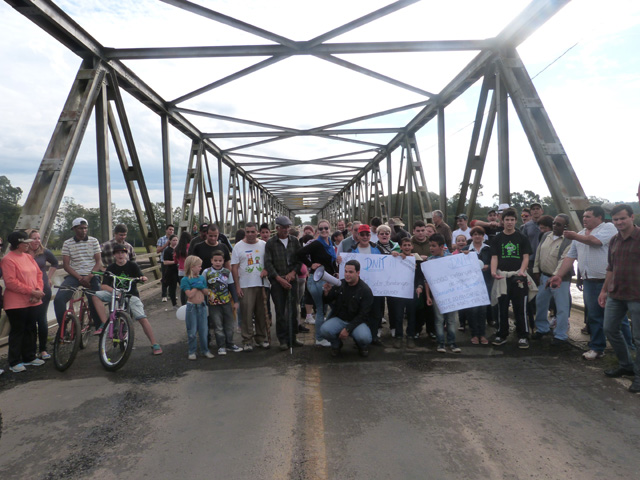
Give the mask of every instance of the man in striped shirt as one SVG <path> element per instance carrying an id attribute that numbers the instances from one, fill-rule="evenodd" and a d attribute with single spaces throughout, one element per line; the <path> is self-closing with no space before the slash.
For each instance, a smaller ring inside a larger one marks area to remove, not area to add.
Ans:
<path id="1" fill-rule="evenodd" d="M 86 219 L 80 217 L 73 220 L 72 225 L 74 236 L 64 242 L 62 247 L 63 269 L 69 274 L 64 280 L 61 286 L 83 287 L 96 291 L 101 289 L 100 279 L 90 272 L 95 271 L 100 271 L 102 267 L 100 245 L 97 239 L 88 235 L 88 223 Z M 61 324 L 68 302 L 73 295 L 71 290 L 58 290 L 54 300 L 54 308 L 58 324 Z M 102 324 L 106 322 L 106 315 L 102 301 L 93 295 L 88 303 L 96 329 L 99 330 Z"/>

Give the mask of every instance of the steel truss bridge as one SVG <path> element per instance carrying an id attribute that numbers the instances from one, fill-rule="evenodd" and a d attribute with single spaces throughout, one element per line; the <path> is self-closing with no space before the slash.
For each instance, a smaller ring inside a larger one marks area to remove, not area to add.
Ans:
<path id="1" fill-rule="evenodd" d="M 109 158 L 110 135 L 148 251 L 154 249 L 159 220 L 171 222 L 172 203 L 169 140 L 170 125 L 191 141 L 179 229 L 187 229 L 195 220 L 195 213 L 209 218 L 227 232 L 249 221 L 272 222 L 276 216 L 315 213 L 334 222 L 339 218 L 368 220 L 372 217 L 402 216 L 412 225 L 417 201 L 421 219 L 428 219 L 436 206 L 446 212 L 446 159 L 444 119 L 447 106 L 478 81 L 482 81 L 456 215 L 465 211 L 472 218 L 493 130 L 497 130 L 499 193 L 500 203 L 509 203 L 508 100 L 513 106 L 558 210 L 570 215 L 574 226 L 580 225 L 581 212 L 589 203 L 516 48 L 565 5 L 569 0 L 534 0 L 494 37 L 475 40 L 408 41 L 336 43 L 331 40 L 414 5 L 419 0 L 399 0 L 308 40 L 293 40 L 187 0 L 162 0 L 177 11 L 209 20 L 213 29 L 219 24 L 246 32 L 268 43 L 249 45 L 211 45 L 159 48 L 113 48 L 103 45 L 51 0 L 4 0 L 81 58 L 81 63 L 19 219 L 17 228 L 38 227 L 48 239 L 89 120 L 94 113 L 97 133 L 97 159 L 102 238 L 110 238 L 112 222 Z M 422 100 L 311 128 L 302 128 L 225 115 L 212 110 L 185 108 L 185 102 L 297 56 L 309 56 L 417 95 Z M 209 59 L 222 58 L 259 58 L 255 63 L 170 100 L 161 97 L 124 62 L 142 59 Z M 377 54 L 395 55 L 417 52 L 463 52 L 472 52 L 476 55 L 437 92 L 431 92 L 347 60 L 350 55 Z M 122 95 L 123 90 L 160 117 L 166 219 L 155 218 Z M 437 125 L 440 205 L 431 205 L 415 133 L 434 119 Z M 286 141 L 299 136 L 344 145 L 345 150 L 333 155 L 305 160 L 287 152 Z M 201 118 L 243 126 L 235 130 L 207 131 L 196 126 L 196 120 Z M 371 120 L 390 120 L 410 111 L 409 121 L 389 127 L 365 128 L 359 125 Z M 284 150 L 280 156 L 257 154 L 257 147 L 270 143 Z M 222 149 L 219 144 L 230 139 L 237 140 L 233 147 Z M 143 212 L 150 218 L 148 227 Z"/>

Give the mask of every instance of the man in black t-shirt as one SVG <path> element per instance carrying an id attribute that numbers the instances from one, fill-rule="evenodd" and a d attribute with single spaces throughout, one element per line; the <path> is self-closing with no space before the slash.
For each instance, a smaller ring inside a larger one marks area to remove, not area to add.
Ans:
<path id="1" fill-rule="evenodd" d="M 197 244 L 190 255 L 198 256 L 202 261 L 202 271 L 212 266 L 211 265 L 211 258 L 214 251 L 222 251 L 224 255 L 224 267 L 231 271 L 230 261 L 231 259 L 230 252 L 227 246 L 218 241 L 219 235 L 219 231 L 217 225 L 209 225 L 205 241 Z"/>
<path id="2" fill-rule="evenodd" d="M 147 280 L 137 263 L 127 260 L 127 250 L 125 246 L 119 244 L 114 246 L 113 251 L 115 262 L 107 267 L 106 271 L 120 277 L 139 278 L 143 281 Z M 152 345 L 152 350 L 154 355 L 159 355 L 163 353 L 161 347 L 156 341 L 149 321 L 144 311 L 144 307 L 139 297 L 139 294 L 135 282 L 130 291 L 131 296 L 129 302 L 132 317 L 139 322 L 145 334 L 148 338 Z M 105 302 L 111 302 L 111 297 L 112 287 L 114 279 L 108 275 L 103 276 L 102 290 L 97 292 L 96 295 L 99 299 Z M 104 326 L 103 324 L 95 333 L 101 333 Z"/>
<path id="3" fill-rule="evenodd" d="M 503 345 L 509 333 L 508 310 L 511 302 L 515 320 L 519 348 L 528 348 L 529 327 L 525 318 L 525 306 L 528 292 L 527 271 L 531 247 L 529 240 L 524 234 L 516 230 L 517 212 L 510 208 L 503 211 L 502 215 L 504 230 L 495 236 L 491 243 L 491 273 L 496 282 L 504 282 L 503 289 L 498 288 L 503 294 L 499 296 L 498 300 L 500 312 L 499 317 L 499 329 L 493 343 L 495 345 Z"/>

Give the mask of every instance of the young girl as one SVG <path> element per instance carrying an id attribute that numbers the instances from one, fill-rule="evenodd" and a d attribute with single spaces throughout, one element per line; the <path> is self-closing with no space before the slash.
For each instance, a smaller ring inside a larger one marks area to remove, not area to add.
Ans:
<path id="1" fill-rule="evenodd" d="M 197 345 L 196 334 L 199 336 L 200 349 L 206 358 L 215 358 L 208 348 L 208 310 L 205 300 L 205 296 L 209 294 L 205 277 L 200 274 L 202 266 L 202 261 L 198 256 L 189 255 L 185 261 L 185 275 L 182 279 L 180 284 L 181 290 L 185 292 L 187 299 L 186 324 L 189 350 L 188 360 L 196 360 Z"/>

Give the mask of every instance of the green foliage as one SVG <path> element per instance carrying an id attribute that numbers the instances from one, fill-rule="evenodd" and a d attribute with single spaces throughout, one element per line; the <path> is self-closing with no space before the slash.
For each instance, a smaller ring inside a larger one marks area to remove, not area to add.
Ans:
<path id="1" fill-rule="evenodd" d="M 6 239 L 7 235 L 13 231 L 21 212 L 21 208 L 18 204 L 23 192 L 21 188 L 12 186 L 10 180 L 5 176 L 0 176 L 0 237 Z"/>

